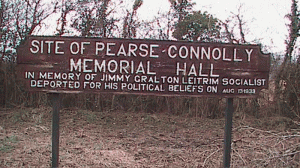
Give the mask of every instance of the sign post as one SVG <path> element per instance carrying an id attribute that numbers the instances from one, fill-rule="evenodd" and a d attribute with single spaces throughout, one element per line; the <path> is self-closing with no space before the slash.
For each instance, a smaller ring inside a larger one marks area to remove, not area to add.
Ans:
<path id="1" fill-rule="evenodd" d="M 58 93 L 97 93 L 130 94 L 165 96 L 211 97 L 223 97 L 228 99 L 226 115 L 224 162 L 224 167 L 230 167 L 230 151 L 233 103 L 233 97 L 246 98 L 254 98 L 258 96 L 260 91 L 268 88 L 268 84 L 270 64 L 270 56 L 262 53 L 259 45 L 243 45 L 219 43 L 206 43 L 175 41 L 147 40 L 135 39 L 97 38 L 42 36 L 29 36 L 25 42 L 19 47 L 17 60 L 18 66 L 17 74 L 20 80 L 25 84 L 25 88 L 29 91 L 39 91 L 56 94 L 54 101 L 58 104 L 53 106 L 53 147 L 53 158 L 58 164 L 59 112 Z"/>
<path id="2" fill-rule="evenodd" d="M 224 144 L 224 158 L 223 162 L 224 164 L 224 168 L 228 168 L 230 167 L 230 163 L 231 145 L 232 125 L 232 119 L 234 110 L 233 105 L 233 98 L 227 98 L 227 100 L 226 105 L 227 103 L 225 114 L 225 127 Z"/>
<path id="3" fill-rule="evenodd" d="M 51 93 L 50 95 L 51 97 L 53 106 L 52 111 L 52 148 L 52 166 L 53 168 L 57 168 L 59 164 L 59 113 L 61 105 L 60 103 L 61 98 L 59 93 Z"/>

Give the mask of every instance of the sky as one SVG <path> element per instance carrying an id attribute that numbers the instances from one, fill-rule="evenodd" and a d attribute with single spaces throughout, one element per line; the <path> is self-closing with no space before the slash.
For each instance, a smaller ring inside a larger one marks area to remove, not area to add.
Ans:
<path id="1" fill-rule="evenodd" d="M 208 13 L 221 20 L 224 21 L 234 14 L 238 14 L 238 8 L 242 5 L 241 11 L 240 12 L 243 18 L 246 23 L 244 27 L 246 34 L 246 41 L 253 43 L 260 43 L 264 46 L 267 46 L 266 52 L 279 53 L 283 53 L 285 49 L 285 40 L 287 39 L 288 31 L 287 25 L 289 22 L 285 16 L 290 12 L 291 0 L 192 0 L 192 2 L 195 2 L 194 10 L 207 11 Z M 170 7 L 169 0 L 143 0 L 143 4 L 138 10 L 138 18 L 141 20 L 151 20 L 160 13 L 165 13 L 169 11 Z M 131 9 L 133 4 L 134 0 L 123 0 L 123 5 L 119 7 L 121 11 L 125 11 L 123 8 Z M 54 25 L 52 31 L 45 30 L 40 32 L 42 36 L 44 31 L 52 32 L 56 30 Z M 51 20 L 56 23 L 57 18 L 54 18 L 60 16 L 58 15 Z M 298 5 L 300 8 L 300 3 Z"/>
<path id="2" fill-rule="evenodd" d="M 288 33 L 287 25 L 289 22 L 285 16 L 290 12 L 291 0 L 223 0 L 191 0 L 197 4 L 193 7 L 196 10 L 206 11 L 211 14 L 215 17 L 224 21 L 228 18 L 234 14 L 238 14 L 238 7 L 242 4 L 241 13 L 246 23 L 245 27 L 248 32 L 246 35 L 246 40 L 252 42 L 259 42 L 268 47 L 269 52 L 283 52 L 285 49 L 285 41 L 287 37 Z M 148 20 L 152 18 L 159 12 L 166 12 L 170 9 L 168 0 L 144 0 L 144 3 L 138 11 L 139 18 L 143 20 Z"/>

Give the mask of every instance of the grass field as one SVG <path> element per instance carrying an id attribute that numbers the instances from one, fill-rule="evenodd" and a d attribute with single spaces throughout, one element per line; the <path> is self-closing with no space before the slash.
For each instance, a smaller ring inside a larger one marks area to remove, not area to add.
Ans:
<path id="1" fill-rule="evenodd" d="M 224 119 L 206 119 L 196 118 L 179 115 L 172 115 L 163 112 L 157 113 L 108 111 L 102 112 L 89 111 L 69 108 L 60 110 L 60 167 L 160 167 L 190 168 L 195 167 L 222 167 L 223 157 Z M 234 114 L 232 142 L 231 167 L 299 167 L 300 163 L 300 128 L 299 123 L 290 119 L 279 117 L 274 117 L 257 119 L 243 114 Z M 0 116 L 0 167 L 51 167 L 51 107 L 35 108 L 1 109 Z"/>

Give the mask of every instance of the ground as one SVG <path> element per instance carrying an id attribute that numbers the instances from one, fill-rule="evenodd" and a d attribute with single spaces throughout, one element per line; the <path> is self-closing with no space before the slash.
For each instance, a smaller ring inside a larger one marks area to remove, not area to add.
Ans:
<path id="1" fill-rule="evenodd" d="M 225 119 L 212 119 L 173 115 L 168 113 L 161 113 L 153 114 L 142 112 L 127 112 L 113 111 L 99 112 L 83 110 L 75 109 L 61 109 L 60 114 L 60 146 L 59 167 L 126 167 L 130 168 L 149 167 L 176 167 L 180 168 L 185 167 L 190 168 L 195 167 L 222 167 L 223 157 L 224 129 Z M 256 119 L 245 114 L 234 115 L 233 124 L 231 167 L 300 167 L 300 126 L 298 122 L 287 118 L 277 117 L 272 117 Z M 38 108 L 24 108 L 0 109 L 0 167 L 51 167 L 51 121 L 52 115 L 50 107 L 42 107 Z"/>

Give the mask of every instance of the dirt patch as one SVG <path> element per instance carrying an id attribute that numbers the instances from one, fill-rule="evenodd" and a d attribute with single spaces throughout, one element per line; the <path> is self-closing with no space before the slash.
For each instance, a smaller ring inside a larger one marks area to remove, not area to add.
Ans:
<path id="1" fill-rule="evenodd" d="M 96 112 L 77 109 L 63 109 L 60 113 L 60 167 L 179 167 L 222 167 L 223 155 L 224 119 L 203 119 L 172 115 L 165 113 L 151 114 L 147 113 L 117 112 L 112 111 L 102 112 Z M 283 118 L 272 118 L 256 119 L 249 117 L 242 118 L 234 118 L 232 145 L 232 167 L 299 167 L 300 153 L 300 128 L 297 122 Z M 51 108 L 43 108 L 36 109 L 28 108 L 4 110 L 0 112 L 0 166 L 5 167 L 51 167 Z"/>

